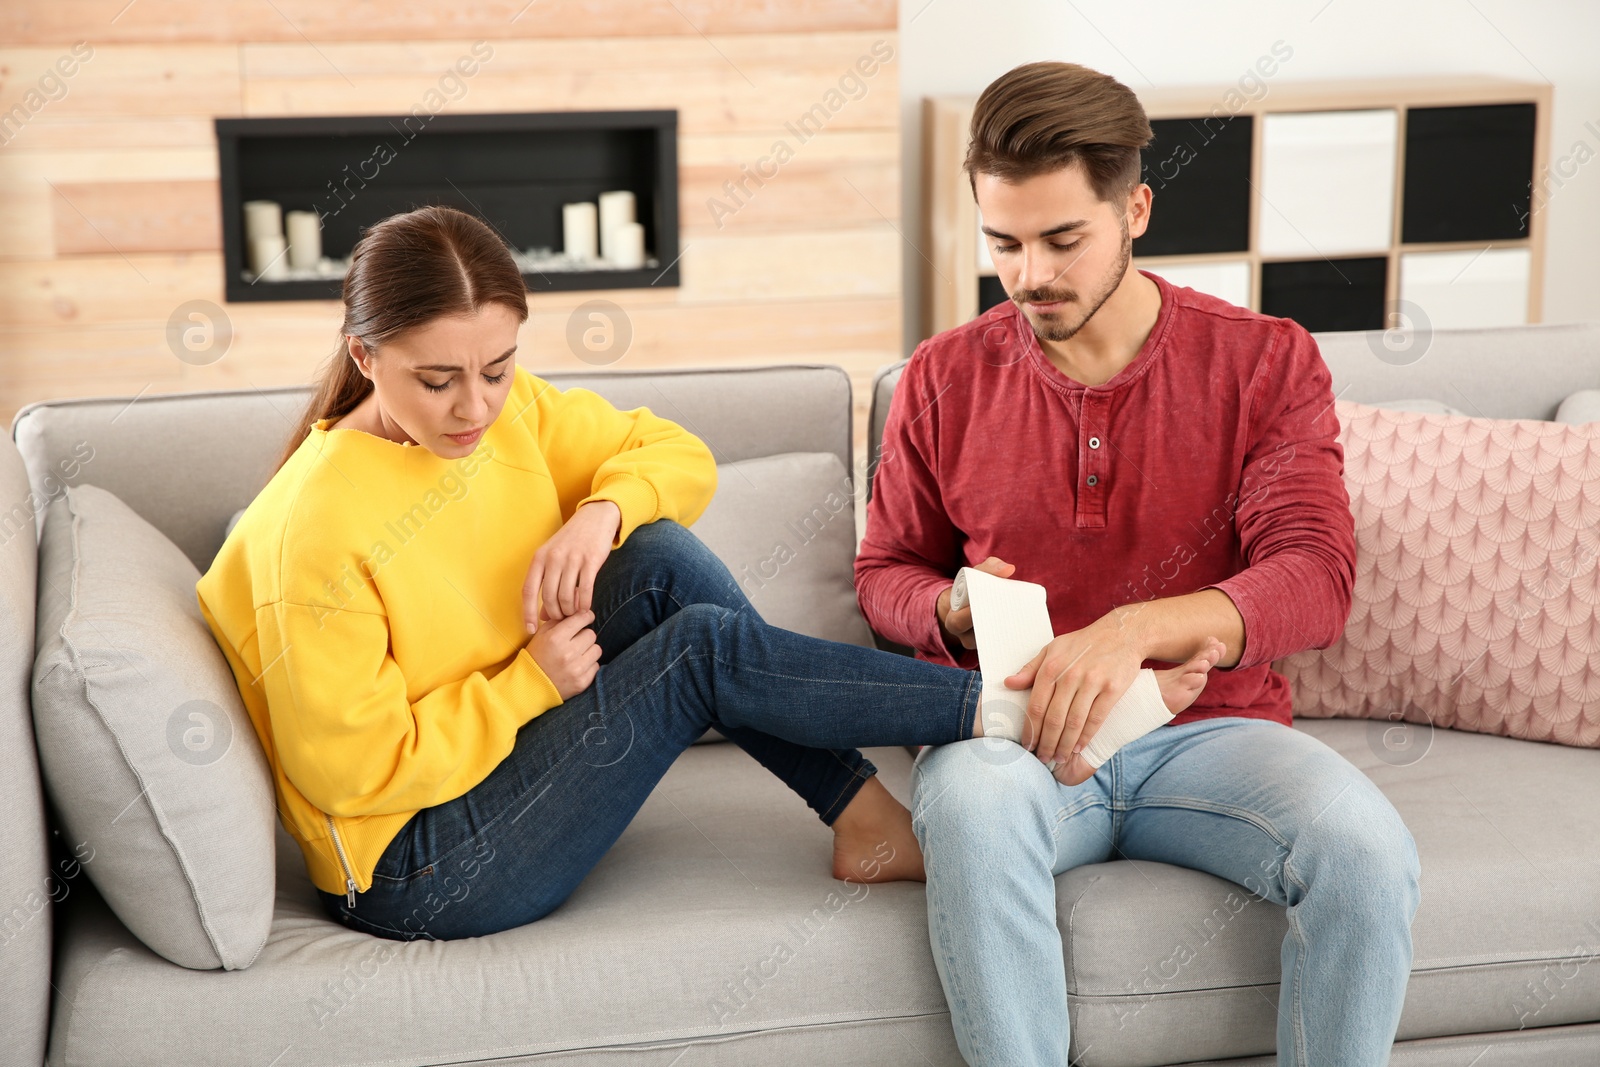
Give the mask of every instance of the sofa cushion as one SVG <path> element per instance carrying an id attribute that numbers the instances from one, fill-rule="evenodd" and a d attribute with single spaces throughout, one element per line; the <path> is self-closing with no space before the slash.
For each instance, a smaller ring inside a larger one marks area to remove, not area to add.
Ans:
<path id="1" fill-rule="evenodd" d="M 280 843 L 277 910 L 270 939 L 253 967 L 236 975 L 199 975 L 170 966 L 135 941 L 89 892 L 68 901 L 67 931 L 56 975 L 61 994 L 50 1043 L 59 1064 L 165 1065 L 175 1063 L 278 1065 L 559 1063 L 667 1065 L 680 1055 L 680 1067 L 782 1063 L 961 1063 L 929 946 L 921 883 L 851 884 L 831 878 L 832 834 L 781 781 L 732 744 L 695 746 L 678 758 L 617 842 L 565 903 L 538 922 L 483 937 L 437 942 L 392 942 L 345 928 L 326 916 L 311 889 L 297 847 L 285 835 Z M 901 748 L 865 749 L 901 802 L 909 800 L 910 756 Z"/>
<path id="2" fill-rule="evenodd" d="M 1399 1041 L 1558 1026 L 1600 1019 L 1600 874 L 1588 844 L 1600 838 L 1600 752 L 1424 727 L 1405 762 L 1397 761 L 1381 736 L 1388 724 L 1345 720 L 1301 720 L 1295 727 L 1325 742 L 1367 774 L 1393 803 L 1415 839 L 1420 859 L 1420 903 L 1413 925 L 1413 968 L 1398 1029 Z M 1057 914 L 1067 946 L 1074 1054 L 1085 1067 L 1114 1067 L 1266 1054 L 1273 1051 L 1286 912 L 1211 874 L 1158 863 L 1120 861 L 1078 868 L 1057 877 Z M 1493 1062 L 1596 1063 L 1594 1046 L 1586 1058 Z M 1472 1053 L 1452 1062 L 1466 1064 L 1483 1051 L 1481 1043 Z"/>
<path id="3" fill-rule="evenodd" d="M 123 923 L 153 950 L 184 967 L 239 969 L 249 966 L 266 939 L 272 918 L 276 813 L 268 768 L 230 669 L 201 615 L 195 591 L 199 574 L 184 553 L 111 493 L 93 485 L 69 487 L 48 509 L 39 556 L 39 599 L 33 685 L 34 726 L 48 794 L 68 836 L 91 850 L 83 868 Z"/>
<path id="4" fill-rule="evenodd" d="M 487 937 L 445 942 L 389 942 L 343 928 L 321 912 L 294 842 L 282 837 L 273 933 L 254 967 L 219 983 L 172 967 L 139 944 L 88 892 L 70 898 L 57 980 L 67 1010 L 55 1013 L 51 1048 L 75 1050 L 52 1064 L 268 1063 L 292 1043 L 295 1064 L 508 1062 L 541 1054 L 558 1063 L 613 1064 L 653 1055 L 664 1062 L 729 1065 L 771 1062 L 961 1064 L 928 942 L 924 886 L 905 882 L 859 887 L 829 877 L 830 834 L 779 781 L 732 745 L 694 747 L 677 760 L 630 826 L 570 899 L 544 920 Z M 1600 899 L 1600 867 L 1575 855 L 1572 844 L 1600 838 L 1600 753 L 1437 729 L 1407 765 L 1390 762 L 1371 722 L 1308 720 L 1295 727 L 1325 741 L 1372 777 L 1404 817 L 1421 853 L 1421 900 L 1414 926 L 1414 970 L 1399 1028 L 1400 1040 L 1554 1027 L 1600 1018 L 1600 918 L 1573 903 Z M 1065 944 L 1076 1065 L 1098 1067 L 1271 1054 L 1285 911 L 1258 899 L 1241 907 L 1238 886 L 1199 871 L 1145 862 L 1116 861 L 1073 869 L 1056 878 L 1058 921 Z M 907 800 L 911 760 L 902 749 L 866 749 L 892 794 Z M 203 1000 L 206 1026 L 171 1027 L 156 1041 L 148 1019 L 188 1019 Z M 1395 1058 L 1397 1063 L 1469 1064 L 1483 1044 L 1458 1059 Z M 1556 1058 L 1497 1062 L 1587 1063 L 1591 1059 Z M 1548 817 L 1556 797 L 1564 818 Z"/>
<path id="5" fill-rule="evenodd" d="M 1390 718 L 1581 746 L 1600 746 L 1600 497 L 1600 424 L 1576 426 L 1533 420 L 1505 420 L 1399 412 L 1337 400 L 1358 551 L 1354 606 L 1342 637 L 1327 649 L 1305 651 L 1278 661 L 1294 690 L 1296 716 Z"/>
<path id="6" fill-rule="evenodd" d="M 1589 389 L 1576 392 L 1568 396 L 1557 409 L 1555 421 L 1567 424 L 1581 425 L 1600 421 L 1600 389 Z"/>
<path id="7" fill-rule="evenodd" d="M 854 490 L 848 471 L 833 453 L 809 452 L 784 454 L 719 465 L 717 495 L 691 529 L 724 562 L 761 616 L 772 624 L 807 635 L 866 646 L 872 645 L 870 631 L 860 612 L 851 578 L 856 544 Z"/>

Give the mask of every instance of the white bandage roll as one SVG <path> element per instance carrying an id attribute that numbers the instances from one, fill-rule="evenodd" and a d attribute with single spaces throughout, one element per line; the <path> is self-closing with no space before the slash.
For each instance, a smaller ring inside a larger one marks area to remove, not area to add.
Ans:
<path id="1" fill-rule="evenodd" d="M 1003 578 L 966 566 L 956 576 L 950 602 L 951 611 L 970 606 L 983 684 L 981 697 L 984 735 L 1007 738 L 1020 743 L 1031 689 L 1009 689 L 1003 680 L 1019 671 L 1055 637 L 1048 613 L 1045 589 L 1038 584 Z M 1123 746 L 1173 718 L 1163 701 L 1153 670 L 1141 669 L 1130 687 L 1114 706 L 1081 755 L 1095 769 Z"/>
<path id="2" fill-rule="evenodd" d="M 1046 589 L 1038 584 L 1003 578 L 966 566 L 957 573 L 950 600 L 951 611 L 971 606 L 983 685 L 981 695 L 983 729 L 985 737 L 1001 737 L 1020 743 L 1031 689 L 1010 689 L 1003 680 L 1021 670 L 1054 636 L 1046 601 Z"/>

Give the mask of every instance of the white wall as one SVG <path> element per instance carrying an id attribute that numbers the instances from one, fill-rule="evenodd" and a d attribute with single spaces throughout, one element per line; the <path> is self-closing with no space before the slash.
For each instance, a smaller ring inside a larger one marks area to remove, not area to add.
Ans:
<path id="1" fill-rule="evenodd" d="M 1105 0 L 901 0 L 900 47 L 903 126 L 903 231 L 908 241 L 921 243 L 921 100 L 928 95 L 978 93 L 993 79 L 1019 63 L 1048 59 L 1076 62 L 1110 74 L 1135 91 L 1170 85 L 1231 85 L 1279 38 L 1294 50 L 1272 83 L 1282 80 L 1475 74 L 1554 83 L 1550 164 L 1571 176 L 1544 201 L 1548 231 L 1543 321 L 1600 321 L 1600 48 L 1600 0 Z M 909 245 L 904 251 L 905 351 L 909 354 L 921 336 L 920 253 Z"/>

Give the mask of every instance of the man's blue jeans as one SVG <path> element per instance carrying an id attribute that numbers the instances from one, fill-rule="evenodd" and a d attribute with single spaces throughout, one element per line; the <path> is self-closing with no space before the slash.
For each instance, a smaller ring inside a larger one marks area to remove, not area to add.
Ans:
<path id="1" fill-rule="evenodd" d="M 318 891 L 329 915 L 353 928 L 394 939 L 450 939 L 487 934 L 537 920 L 561 904 L 616 841 L 673 761 L 709 727 L 715 727 L 794 789 L 829 826 L 876 768 L 852 747 L 950 743 L 973 737 L 981 685 L 980 674 L 868 648 L 804 636 L 763 622 L 725 565 L 688 529 L 666 518 L 637 528 L 597 573 L 593 603 L 602 666 L 588 689 L 529 721 L 518 732 L 513 750 L 485 779 L 463 795 L 415 814 L 381 855 L 371 888 L 349 910 L 344 896 Z"/>
<path id="2" fill-rule="evenodd" d="M 930 938 L 960 1051 L 971 1066 L 1060 1067 L 1068 1063 L 1069 1018 L 1063 946 L 1058 926 L 1054 876 L 1081 865 L 1121 858 L 1153 860 L 1213 873 L 1288 909 L 1277 1026 L 1278 1063 L 1298 1067 L 1374 1067 L 1388 1063 L 1412 961 L 1410 925 L 1418 905 L 1419 862 L 1413 839 L 1390 802 L 1360 770 L 1311 735 L 1266 720 L 1226 716 L 1158 728 L 1119 750 L 1090 780 L 1074 788 L 1059 784 L 1034 755 L 1008 740 L 980 738 L 922 751 L 914 767 L 912 821 L 925 857 Z M 1168 1051 L 1173 1060 L 1186 1058 L 1180 1045 Z M 1130 980 L 1144 961 L 1129 959 Z"/>

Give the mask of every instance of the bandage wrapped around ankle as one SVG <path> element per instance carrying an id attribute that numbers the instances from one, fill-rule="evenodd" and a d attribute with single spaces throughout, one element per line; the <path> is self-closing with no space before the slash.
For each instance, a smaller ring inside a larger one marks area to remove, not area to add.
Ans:
<path id="1" fill-rule="evenodd" d="M 984 735 L 1021 742 L 1031 690 L 1005 687 L 1004 679 L 1020 671 L 1055 636 L 1048 612 L 1045 589 L 1038 584 L 1003 578 L 966 566 L 956 576 L 950 602 L 951 611 L 970 606 L 982 678 L 981 710 Z M 1091 767 L 1099 768 L 1118 749 L 1171 720 L 1173 716 L 1163 701 L 1154 671 L 1141 668 L 1132 684 L 1115 705 L 1081 754 Z"/>

